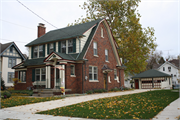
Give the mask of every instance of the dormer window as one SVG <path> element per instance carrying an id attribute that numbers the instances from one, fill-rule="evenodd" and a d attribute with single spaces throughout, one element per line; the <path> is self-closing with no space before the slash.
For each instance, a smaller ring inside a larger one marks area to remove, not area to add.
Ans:
<path id="1" fill-rule="evenodd" d="M 66 53 L 66 41 L 62 41 L 61 44 L 62 53 Z"/>
<path id="2" fill-rule="evenodd" d="M 68 53 L 72 53 L 73 51 L 73 40 L 68 40 Z"/>
<path id="3" fill-rule="evenodd" d="M 52 42 L 49 46 L 49 53 L 53 52 L 54 48 L 54 47 Z"/>
<path id="4" fill-rule="evenodd" d="M 165 67 L 163 67 L 163 71 L 165 71 Z"/>

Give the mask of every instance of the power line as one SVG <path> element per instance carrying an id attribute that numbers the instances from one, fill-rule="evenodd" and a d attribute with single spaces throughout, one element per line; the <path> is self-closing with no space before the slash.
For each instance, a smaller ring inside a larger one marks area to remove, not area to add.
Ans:
<path id="1" fill-rule="evenodd" d="M 41 17 L 37 14 L 31 10 L 26 6 L 18 0 L 17 0 L 20 4 L 30 11 L 38 17 L 40 18 L 52 26 L 56 28 L 57 28 L 57 27 L 53 25 L 46 20 Z"/>
<path id="2" fill-rule="evenodd" d="M 25 42 L 12 40 L 0 38 L 0 40 L 7 41 L 12 41 L 22 43 L 27 43 L 29 42 Z"/>
<path id="3" fill-rule="evenodd" d="M 35 30 L 37 29 L 35 29 L 21 25 L 11 22 L 4 20 L 0 19 L 2 21 L 15 25 L 29 29 Z"/>

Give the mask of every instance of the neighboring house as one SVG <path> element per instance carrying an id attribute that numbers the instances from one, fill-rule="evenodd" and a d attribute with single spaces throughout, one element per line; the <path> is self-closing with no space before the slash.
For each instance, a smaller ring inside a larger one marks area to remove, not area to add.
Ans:
<path id="1" fill-rule="evenodd" d="M 109 90 L 115 87 L 119 87 L 124 86 L 124 67 L 121 63 L 121 61 L 117 51 L 118 46 L 114 38 L 107 22 L 104 18 L 97 20 L 81 24 L 60 29 L 55 30 L 45 33 L 45 29 L 44 24 L 39 24 L 38 29 L 38 38 L 26 45 L 26 47 L 29 47 L 29 59 L 15 66 L 14 68 L 16 71 L 15 76 L 21 79 L 22 82 L 16 84 L 15 89 L 18 90 L 26 89 L 31 86 L 45 88 L 54 88 L 65 87 L 65 89 L 70 89 L 72 93 L 81 93 L 85 92 L 89 90 L 98 89 L 104 89 Z M 23 77 L 18 76 L 22 75 Z"/>
<path id="2" fill-rule="evenodd" d="M 158 89 L 167 88 L 171 88 L 172 86 L 172 82 L 171 75 L 158 71 L 158 70 L 157 70 L 152 69 L 148 70 L 144 72 L 138 74 L 132 77 L 134 81 L 134 85 L 132 85 L 136 88 L 134 89 L 145 89 L 160 88 Z"/>
<path id="3" fill-rule="evenodd" d="M 178 80 L 180 80 L 180 75 L 179 60 L 177 59 L 178 60 L 174 59 L 170 61 L 167 61 L 158 68 L 156 69 L 159 71 L 163 72 L 172 76 L 172 83 L 174 84 L 178 84 Z"/>
<path id="4" fill-rule="evenodd" d="M 1 44 L 0 42 L 0 73 L 1 71 L 2 78 L 5 82 L 5 86 L 7 87 L 14 86 L 13 83 L 12 77 L 13 79 L 14 77 L 15 70 L 11 68 L 14 66 L 17 64 L 18 64 L 25 60 L 25 58 L 23 54 L 21 52 L 17 46 L 14 42 L 9 42 L 11 43 Z"/>

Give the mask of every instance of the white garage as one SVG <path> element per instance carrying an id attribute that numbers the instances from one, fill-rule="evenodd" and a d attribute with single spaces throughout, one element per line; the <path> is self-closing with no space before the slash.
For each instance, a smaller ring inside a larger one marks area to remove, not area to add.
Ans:
<path id="1" fill-rule="evenodd" d="M 134 85 L 135 89 L 151 89 L 155 88 L 160 89 L 167 87 L 171 87 L 170 88 L 172 87 L 172 83 L 171 76 L 167 74 L 161 72 L 153 69 L 149 70 L 148 70 L 144 72 L 138 74 L 132 77 L 133 81 L 134 81 Z"/>

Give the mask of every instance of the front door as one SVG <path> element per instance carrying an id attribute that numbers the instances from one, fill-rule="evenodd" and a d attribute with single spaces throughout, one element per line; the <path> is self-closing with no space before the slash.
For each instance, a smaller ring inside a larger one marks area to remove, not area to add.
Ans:
<path id="1" fill-rule="evenodd" d="M 107 89 L 107 74 L 104 74 L 104 89 L 108 90 Z"/>
<path id="2" fill-rule="evenodd" d="M 139 80 L 137 79 L 135 79 L 135 89 L 139 89 Z"/>

